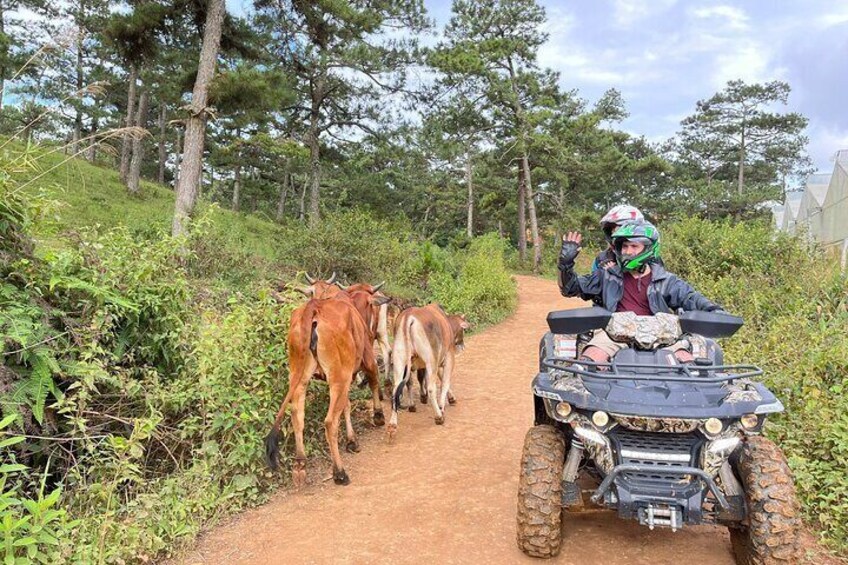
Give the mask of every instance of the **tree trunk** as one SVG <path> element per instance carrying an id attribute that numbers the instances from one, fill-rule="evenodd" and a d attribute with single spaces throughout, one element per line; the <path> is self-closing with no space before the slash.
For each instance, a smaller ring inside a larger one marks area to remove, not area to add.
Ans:
<path id="1" fill-rule="evenodd" d="M 534 255 L 533 266 L 534 272 L 539 272 L 541 264 L 541 240 L 539 234 L 538 223 L 533 192 L 532 187 L 528 155 L 525 150 L 522 156 L 522 166 L 525 182 L 525 196 L 527 200 L 527 209 L 530 217 L 531 233 L 534 249 Z"/>
<path id="2" fill-rule="evenodd" d="M 130 66 L 130 72 L 128 92 L 127 113 L 125 124 L 126 127 L 132 127 L 134 120 L 135 103 L 138 74 L 138 69 L 134 64 Z M 132 141 L 129 134 L 124 133 L 122 140 L 120 167 L 120 177 L 122 182 L 126 182 L 127 176 L 129 169 L 131 145 Z"/>
<path id="3" fill-rule="evenodd" d="M 305 221 L 305 206 L 306 194 L 309 184 L 309 178 L 307 177 L 304 182 L 302 192 L 301 191 L 300 204 L 299 217 L 300 221 Z"/>
<path id="4" fill-rule="evenodd" d="M 316 80 L 312 83 L 309 134 L 310 164 L 309 174 L 310 192 L 309 223 L 310 227 L 316 227 L 320 220 L 320 177 L 321 173 L 320 164 L 320 117 L 321 105 L 323 101 L 326 78 L 326 68 L 322 67 Z"/>
<path id="5" fill-rule="evenodd" d="M 320 151 L 318 125 L 318 113 L 316 109 L 310 116 L 309 141 L 310 157 L 309 177 L 308 180 L 310 188 L 309 223 L 310 227 L 316 227 L 320 220 Z"/>
<path id="6" fill-rule="evenodd" d="M 182 149 L 182 136 L 181 129 L 179 126 L 175 128 L 176 134 L 175 146 L 174 150 L 175 156 L 175 160 L 174 177 L 173 186 L 175 190 L 179 180 L 179 171 L 181 163 Z"/>
<path id="7" fill-rule="evenodd" d="M 518 175 L 518 194 L 517 198 L 518 210 L 518 241 L 519 259 L 521 263 L 526 261 L 527 242 L 526 237 L 526 232 L 525 191 L 525 181 L 522 169 L 519 166 Z"/>
<path id="8" fill-rule="evenodd" d="M 160 103 L 160 108 L 158 121 L 159 129 L 158 154 L 158 167 L 157 182 L 164 185 L 165 179 L 165 174 L 167 155 L 165 142 L 166 130 L 166 108 L 164 104 Z"/>
<path id="9" fill-rule="evenodd" d="M 285 170 L 283 177 L 283 181 L 277 206 L 275 220 L 280 223 L 284 218 L 287 195 L 290 183 L 289 173 Z"/>
<path id="10" fill-rule="evenodd" d="M 83 41 L 84 31 L 82 26 L 82 22 L 84 18 L 85 2 L 80 2 L 77 22 L 76 61 L 76 81 L 75 111 L 72 154 L 76 156 L 79 150 L 79 142 L 82 137 L 82 126 L 83 122 L 82 109 L 82 101 L 81 92 L 83 88 L 84 77 L 83 76 Z"/>
<path id="11" fill-rule="evenodd" d="M 183 235 L 186 230 L 186 221 L 194 210 L 197 196 L 197 188 L 201 172 L 207 112 L 207 100 L 208 90 L 214 74 L 225 10 L 225 0 L 209 0 L 207 8 L 207 16 L 197 75 L 192 96 L 189 116 L 186 123 L 185 148 L 180 174 L 180 181 L 177 187 L 175 211 L 171 233 L 175 236 Z"/>
<path id="12" fill-rule="evenodd" d="M 140 136 L 135 136 L 132 145 L 132 153 L 131 162 L 128 174 L 127 185 L 129 192 L 134 195 L 139 194 L 140 174 L 143 157 L 144 139 Z M 139 104 L 137 117 L 135 122 L 139 128 L 146 128 L 149 95 L 147 89 L 142 89 L 139 99 Z"/>
<path id="13" fill-rule="evenodd" d="M 232 211 L 239 211 L 240 207 L 241 179 L 242 173 L 241 175 L 242 168 L 240 160 L 236 164 L 234 175 L 234 180 L 232 200 Z M 240 157 L 237 155 L 237 159 Z"/>
<path id="14" fill-rule="evenodd" d="M 738 176 L 738 194 L 741 196 L 744 192 L 744 166 L 746 153 L 745 138 L 745 126 L 743 122 L 743 128 L 741 134 L 741 140 L 739 153 Z"/>
<path id="15" fill-rule="evenodd" d="M 473 173 L 470 150 L 466 152 L 466 159 L 465 168 L 467 188 L 467 236 L 472 239 L 473 236 L 473 226 L 474 204 L 472 179 Z"/>
<path id="16" fill-rule="evenodd" d="M 95 136 L 98 130 L 99 125 L 96 115 L 92 119 L 91 128 L 89 138 L 89 143 L 86 158 L 89 162 L 94 163 L 96 158 L 97 144 Z"/>

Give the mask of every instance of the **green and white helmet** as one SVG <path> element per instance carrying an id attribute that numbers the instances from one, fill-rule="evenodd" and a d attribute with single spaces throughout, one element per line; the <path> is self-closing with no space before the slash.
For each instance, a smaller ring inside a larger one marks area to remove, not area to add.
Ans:
<path id="1" fill-rule="evenodd" d="M 611 236 L 617 262 L 623 271 L 634 271 L 639 270 L 645 265 L 660 257 L 660 233 L 655 226 L 647 222 L 631 222 L 616 229 Z M 631 256 L 622 254 L 622 245 L 625 241 L 632 241 L 644 244 L 646 248 L 637 255 Z"/>

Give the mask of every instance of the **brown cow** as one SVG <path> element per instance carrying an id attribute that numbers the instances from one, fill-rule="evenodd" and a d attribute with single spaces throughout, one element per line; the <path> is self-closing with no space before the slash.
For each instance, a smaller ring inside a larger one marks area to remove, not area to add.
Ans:
<path id="1" fill-rule="evenodd" d="M 388 298 L 379 291 L 385 285 L 384 281 L 375 286 L 365 283 L 356 283 L 349 286 L 339 285 L 344 291 L 351 295 L 357 308 L 363 315 L 369 328 L 372 341 L 379 346 L 383 361 L 386 381 L 390 383 L 391 359 L 391 349 L 388 336 Z M 385 303 L 375 304 L 366 304 L 364 299 L 367 295 L 359 295 L 366 292 L 368 296 L 378 296 L 386 298 Z M 361 296 L 357 300 L 356 296 Z"/>
<path id="2" fill-rule="evenodd" d="M 420 308 L 415 307 L 404 310 L 397 317 L 394 328 L 395 337 L 392 354 L 394 362 L 393 381 L 392 410 L 388 430 L 390 438 L 396 433 L 403 386 L 410 381 L 413 371 L 424 369 L 424 380 L 430 404 L 433 409 L 436 424 L 444 424 L 444 408 L 449 397 L 454 366 L 454 359 L 457 348 L 462 348 L 464 341 L 464 330 L 471 328 L 464 316 L 447 315 L 439 305 L 434 303 Z M 441 392 L 437 398 L 437 373 L 441 382 Z M 426 397 L 422 389 L 422 400 Z"/>
<path id="3" fill-rule="evenodd" d="M 320 299 L 313 298 L 292 313 L 288 342 L 290 376 L 289 389 L 276 416 L 272 430 L 265 440 L 267 462 L 275 470 L 278 465 L 281 424 L 288 404 L 292 405 L 292 420 L 295 436 L 295 461 L 292 475 L 295 486 L 303 486 L 306 478 L 305 464 L 306 458 L 303 441 L 306 390 L 309 381 L 313 376 L 324 377 L 328 381 L 330 400 L 324 426 L 333 464 L 333 477 L 336 484 L 347 485 L 350 479 L 343 467 L 337 440 L 340 413 L 344 412 L 347 436 L 347 449 L 353 453 L 359 450 L 350 415 L 349 389 L 358 370 L 365 372 L 372 389 L 374 408 L 374 423 L 379 426 L 385 423 L 379 396 L 379 377 L 376 362 L 364 320 L 346 293 L 341 293 L 336 297 Z M 315 281 L 309 292 L 314 295 L 328 281 Z M 382 299 L 375 297 L 375 303 Z"/>
<path id="4" fill-rule="evenodd" d="M 349 299 L 365 321 L 369 334 L 369 342 L 372 348 L 375 342 L 380 344 L 384 365 L 388 367 L 390 358 L 390 350 L 388 342 L 387 321 L 387 311 L 390 298 L 379 292 L 386 282 L 382 282 L 375 286 L 365 283 L 358 283 L 348 286 L 336 282 L 336 272 L 326 281 L 313 279 L 307 272 L 306 277 L 311 286 L 295 289 L 307 296 L 314 298 L 330 298 Z M 383 397 L 378 378 L 377 383 L 367 382 L 373 391 L 379 389 L 378 397 L 382 401 Z M 388 368 L 386 378 L 389 380 Z"/>

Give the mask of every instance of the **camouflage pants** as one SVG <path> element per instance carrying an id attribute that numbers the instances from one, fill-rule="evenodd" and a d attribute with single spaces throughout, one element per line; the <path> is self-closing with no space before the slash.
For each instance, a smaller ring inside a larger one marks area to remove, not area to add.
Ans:
<path id="1" fill-rule="evenodd" d="M 612 340 L 605 330 L 596 330 L 591 340 L 586 345 L 585 349 L 592 346 L 599 348 L 607 354 L 611 358 L 618 352 L 629 347 L 629 344 Z M 681 350 L 690 350 L 690 342 L 686 339 L 681 339 L 674 343 L 661 348 L 675 352 Z"/>

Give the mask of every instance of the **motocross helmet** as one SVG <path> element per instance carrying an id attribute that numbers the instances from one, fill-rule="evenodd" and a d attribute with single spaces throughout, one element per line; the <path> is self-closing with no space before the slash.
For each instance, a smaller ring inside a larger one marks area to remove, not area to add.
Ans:
<path id="1" fill-rule="evenodd" d="M 644 222 L 631 222 L 620 227 L 612 233 L 612 243 L 618 264 L 623 271 L 634 271 L 641 270 L 643 266 L 659 258 L 660 254 L 660 233 L 654 225 Z M 645 245 L 644 250 L 635 256 L 626 255 L 622 254 L 622 246 L 625 241 L 634 241 Z"/>
<path id="2" fill-rule="evenodd" d="M 617 205 L 609 210 L 600 220 L 600 224 L 603 231 L 608 242 L 612 243 L 611 237 L 614 231 L 619 227 L 629 222 L 644 222 L 644 216 L 640 210 L 635 207 L 628 205 Z"/>

